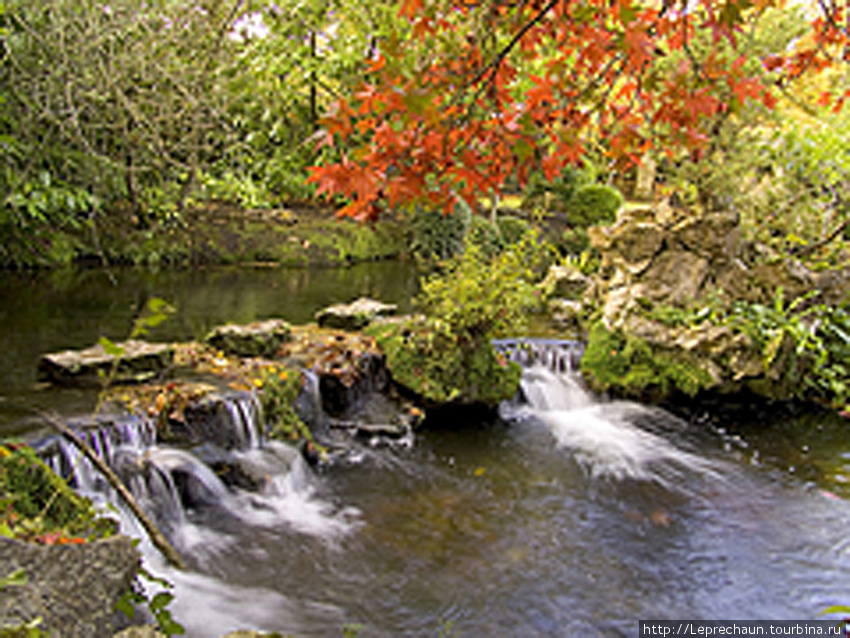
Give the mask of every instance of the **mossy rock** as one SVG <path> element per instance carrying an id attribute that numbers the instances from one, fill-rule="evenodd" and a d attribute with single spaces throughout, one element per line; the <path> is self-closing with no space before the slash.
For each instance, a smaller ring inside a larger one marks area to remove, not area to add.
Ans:
<path id="1" fill-rule="evenodd" d="M 291 326 L 285 321 L 281 319 L 271 319 L 242 325 L 232 324 L 217 327 L 206 336 L 205 342 L 211 347 L 227 354 L 245 357 L 273 357 L 282 344 L 290 340 L 291 336 Z"/>
<path id="2" fill-rule="evenodd" d="M 316 320 L 320 327 L 353 331 L 362 329 L 377 318 L 389 316 L 396 313 L 398 307 L 394 304 L 387 304 L 368 298 L 361 298 L 349 304 L 338 304 L 323 309 L 316 313 Z"/>
<path id="3" fill-rule="evenodd" d="M 45 534 L 59 533 L 63 535 L 87 538 L 94 538 L 108 535 L 116 531 L 112 520 L 98 518 L 89 500 L 77 494 L 38 457 L 33 449 L 25 445 L 0 445 L 0 535 L 21 538 L 36 538 Z"/>
<path id="4" fill-rule="evenodd" d="M 114 345 L 122 351 L 118 355 L 108 352 L 101 343 L 82 350 L 70 350 L 42 355 L 39 363 L 38 372 L 39 378 L 59 385 L 72 386 L 100 386 L 104 377 L 109 377 L 112 383 L 141 383 L 150 381 L 163 376 L 169 372 L 173 363 L 174 349 L 170 344 L 157 344 L 136 340 L 129 340 Z"/>
<path id="5" fill-rule="evenodd" d="M 447 406 L 480 405 L 492 408 L 515 395 L 519 387 L 521 368 L 517 363 L 506 360 L 489 341 L 473 344 L 461 344 L 456 336 L 447 330 L 444 322 L 422 317 L 376 323 L 366 329 L 366 333 L 374 337 L 386 356 L 386 364 L 393 381 L 428 409 Z"/>
<path id="6" fill-rule="evenodd" d="M 662 401 L 677 393 L 693 396 L 715 383 L 712 375 L 698 364 L 697 360 L 684 352 L 666 351 L 653 347 L 642 339 L 607 329 L 601 321 L 594 324 L 589 331 L 588 342 L 581 363 L 581 371 L 594 390 L 601 391 L 611 391 L 619 395 L 643 400 Z"/>

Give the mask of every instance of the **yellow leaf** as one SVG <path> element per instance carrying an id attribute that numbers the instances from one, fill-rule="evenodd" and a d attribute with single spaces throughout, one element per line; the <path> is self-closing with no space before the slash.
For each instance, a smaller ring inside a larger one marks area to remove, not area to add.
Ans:
<path id="1" fill-rule="evenodd" d="M 474 472 L 474 476 L 479 477 L 485 474 L 486 470 L 486 468 L 482 467 L 477 467 Z"/>

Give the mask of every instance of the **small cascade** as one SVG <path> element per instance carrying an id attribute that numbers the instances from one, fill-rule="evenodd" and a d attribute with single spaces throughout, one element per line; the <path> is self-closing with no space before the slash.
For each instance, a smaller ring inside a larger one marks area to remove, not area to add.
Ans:
<path id="1" fill-rule="evenodd" d="M 239 448 L 257 449 L 262 446 L 265 435 L 261 406 L 256 396 L 251 393 L 241 393 L 223 402 L 224 407 L 229 416 L 229 420 L 238 443 Z"/>
<path id="2" fill-rule="evenodd" d="M 266 439 L 261 407 L 256 397 L 248 392 L 206 396 L 199 405 L 186 410 L 186 432 L 177 447 L 158 441 L 155 420 L 129 415 L 101 417 L 93 423 L 75 419 L 68 424 L 115 471 L 141 506 L 180 549 L 191 552 L 196 549 L 197 527 L 190 522 L 194 512 L 207 512 L 214 519 L 230 518 L 252 525 L 270 528 L 288 526 L 303 533 L 321 536 L 335 536 L 349 528 L 350 512 L 336 513 L 331 506 L 314 498 L 310 474 L 301 455 L 293 447 Z M 36 445 L 39 454 L 52 469 L 65 478 L 79 492 L 104 508 L 110 503 L 122 509 L 119 498 L 107 481 L 75 446 L 59 437 L 50 437 Z M 125 512 L 121 522 L 136 532 L 141 531 Z M 199 432 L 208 435 L 205 441 L 192 444 Z"/>
<path id="3" fill-rule="evenodd" d="M 519 363 L 525 368 L 538 364 L 556 373 L 568 373 L 577 371 L 584 351 L 584 344 L 577 341 L 537 338 L 525 338 L 523 339 L 507 339 L 495 340 L 493 344 L 497 351 L 505 355 L 508 359 Z"/>
<path id="4" fill-rule="evenodd" d="M 507 420 L 541 422 L 549 428 L 559 447 L 569 451 L 574 459 L 583 465 L 593 478 L 628 479 L 651 482 L 673 490 L 681 482 L 686 473 L 714 474 L 711 464 L 672 442 L 674 432 L 682 429 L 683 424 L 671 415 L 660 410 L 625 401 L 607 401 L 594 395 L 585 387 L 578 371 L 583 347 L 574 341 L 533 340 L 497 341 L 496 348 L 523 366 L 520 393 L 515 399 L 502 405 L 499 413 Z"/>
<path id="5" fill-rule="evenodd" d="M 584 347 L 581 342 L 549 339 L 519 339 L 515 340 L 500 340 L 493 343 L 496 349 L 510 360 L 518 363 L 524 368 L 519 394 L 513 401 L 502 404 L 500 412 L 503 418 L 509 419 L 519 417 L 525 410 L 564 410 L 587 407 L 598 401 L 587 391 L 578 372 L 580 362 Z"/>

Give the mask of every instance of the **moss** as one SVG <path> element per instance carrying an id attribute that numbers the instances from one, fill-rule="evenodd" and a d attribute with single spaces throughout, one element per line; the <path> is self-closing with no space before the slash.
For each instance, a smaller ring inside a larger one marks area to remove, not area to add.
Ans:
<path id="1" fill-rule="evenodd" d="M 25 445 L 0 445 L 0 534 L 30 540 L 42 540 L 48 535 L 81 537 L 89 540 L 114 533 L 114 522 L 97 517 L 89 500 L 76 494 L 67 484 L 41 461 L 32 449 Z"/>
<path id="2" fill-rule="evenodd" d="M 516 394 L 522 371 L 517 363 L 506 361 L 487 340 L 476 344 L 465 343 L 447 329 L 446 323 L 439 320 L 422 318 L 376 324 L 366 329 L 366 334 L 373 336 L 386 356 L 387 368 L 395 381 L 419 397 L 427 405 L 454 404 L 482 404 L 494 406 Z"/>
<path id="3" fill-rule="evenodd" d="M 588 184 L 577 188 L 568 202 L 568 219 L 572 225 L 584 228 L 588 226 L 613 222 L 616 218 L 616 213 L 623 204 L 624 199 L 618 190 L 610 186 L 599 184 Z"/>
<path id="4" fill-rule="evenodd" d="M 686 355 L 669 352 L 655 351 L 647 342 L 632 336 L 625 336 L 619 332 L 609 331 L 600 320 L 592 326 L 589 333 L 587 346 L 581 364 L 582 372 L 594 388 L 601 391 L 611 391 L 626 396 L 659 400 L 678 392 L 693 396 L 711 384 L 712 379 L 710 374 L 688 359 Z"/>

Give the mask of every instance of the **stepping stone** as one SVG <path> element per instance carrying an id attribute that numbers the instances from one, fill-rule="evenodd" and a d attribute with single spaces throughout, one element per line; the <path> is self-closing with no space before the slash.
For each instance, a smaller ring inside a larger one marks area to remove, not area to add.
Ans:
<path id="1" fill-rule="evenodd" d="M 291 327 L 287 322 L 281 319 L 272 319 L 243 325 L 229 324 L 215 328 L 205 339 L 208 345 L 227 354 L 245 357 L 273 357 L 284 342 L 289 341 L 291 336 Z"/>
<path id="2" fill-rule="evenodd" d="M 368 298 L 361 298 L 349 304 L 339 304 L 328 307 L 315 314 L 318 326 L 346 330 L 358 330 L 368 325 L 377 318 L 395 314 L 398 307 L 394 304 L 387 304 Z"/>
<path id="3" fill-rule="evenodd" d="M 174 357 L 173 345 L 152 343 L 138 340 L 129 340 L 115 345 L 123 350 L 120 355 L 111 354 L 100 344 L 81 350 L 69 350 L 42 355 L 38 367 L 38 379 L 59 385 L 84 387 L 101 385 L 115 367 L 115 374 L 110 380 L 112 384 L 144 383 L 163 376 L 171 369 Z"/>

